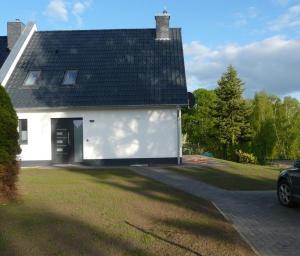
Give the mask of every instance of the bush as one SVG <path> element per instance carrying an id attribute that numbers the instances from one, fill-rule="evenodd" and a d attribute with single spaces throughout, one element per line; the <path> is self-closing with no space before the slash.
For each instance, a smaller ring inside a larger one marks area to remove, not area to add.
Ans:
<path id="1" fill-rule="evenodd" d="M 191 144 L 185 143 L 182 147 L 183 155 L 198 155 L 203 153 L 203 148 L 199 145 L 195 144 Z"/>
<path id="2" fill-rule="evenodd" d="M 16 198 L 17 196 L 17 191 L 16 184 L 19 171 L 19 166 L 17 162 L 14 163 L 9 165 L 0 165 L 0 181 L 1 179 L 0 186 L 0 200 L 11 200 Z"/>
<path id="3" fill-rule="evenodd" d="M 17 116 L 9 97 L 4 88 L 0 84 L 0 198 L 9 200 L 15 198 L 17 193 L 16 184 L 19 167 L 16 159 L 16 155 L 20 153 L 20 148 L 18 142 L 19 136 L 17 130 L 18 121 Z"/>
<path id="4" fill-rule="evenodd" d="M 255 164 L 257 163 L 257 159 L 256 158 L 253 154 L 244 152 L 242 150 L 238 150 L 237 152 L 236 150 L 236 154 L 238 158 L 238 160 L 240 163 L 244 163 Z"/>

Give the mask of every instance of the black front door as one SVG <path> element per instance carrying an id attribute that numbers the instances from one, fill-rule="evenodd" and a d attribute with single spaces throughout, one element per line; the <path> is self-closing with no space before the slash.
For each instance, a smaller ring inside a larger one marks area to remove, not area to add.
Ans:
<path id="1" fill-rule="evenodd" d="M 52 143 L 52 161 L 55 163 L 70 163 L 74 162 L 75 147 L 74 132 L 74 121 L 76 120 L 80 120 L 82 119 L 70 118 L 59 118 L 57 119 L 51 119 L 51 123 L 52 137 L 51 135 Z"/>

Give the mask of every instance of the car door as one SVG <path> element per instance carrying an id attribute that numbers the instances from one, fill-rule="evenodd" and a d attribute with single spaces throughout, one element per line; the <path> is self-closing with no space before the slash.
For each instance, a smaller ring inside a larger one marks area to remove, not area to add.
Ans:
<path id="1" fill-rule="evenodd" d="M 300 199 L 300 170 L 299 168 L 295 168 L 290 174 L 292 182 L 294 196 L 299 197 Z"/>

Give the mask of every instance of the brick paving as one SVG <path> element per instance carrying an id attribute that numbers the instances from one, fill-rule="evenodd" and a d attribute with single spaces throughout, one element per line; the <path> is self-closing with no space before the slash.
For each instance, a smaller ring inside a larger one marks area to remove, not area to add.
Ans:
<path id="1" fill-rule="evenodd" d="M 133 167 L 132 169 L 138 174 L 155 179 L 166 184 L 202 198 L 212 201 L 233 224 L 235 227 L 254 249 L 259 255 L 266 256 L 300 256 L 300 207 L 291 209 L 283 207 L 277 202 L 276 191 L 255 191 L 251 192 L 239 191 L 228 191 L 208 185 L 199 181 L 156 167 Z"/>

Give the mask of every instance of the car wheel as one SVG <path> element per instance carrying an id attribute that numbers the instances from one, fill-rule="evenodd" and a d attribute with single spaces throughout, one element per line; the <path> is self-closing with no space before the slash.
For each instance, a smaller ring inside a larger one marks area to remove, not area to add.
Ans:
<path id="1" fill-rule="evenodd" d="M 293 206 L 292 195 L 292 190 L 290 184 L 285 180 L 281 180 L 278 186 L 277 192 L 279 201 L 283 206 L 291 207 Z"/>

